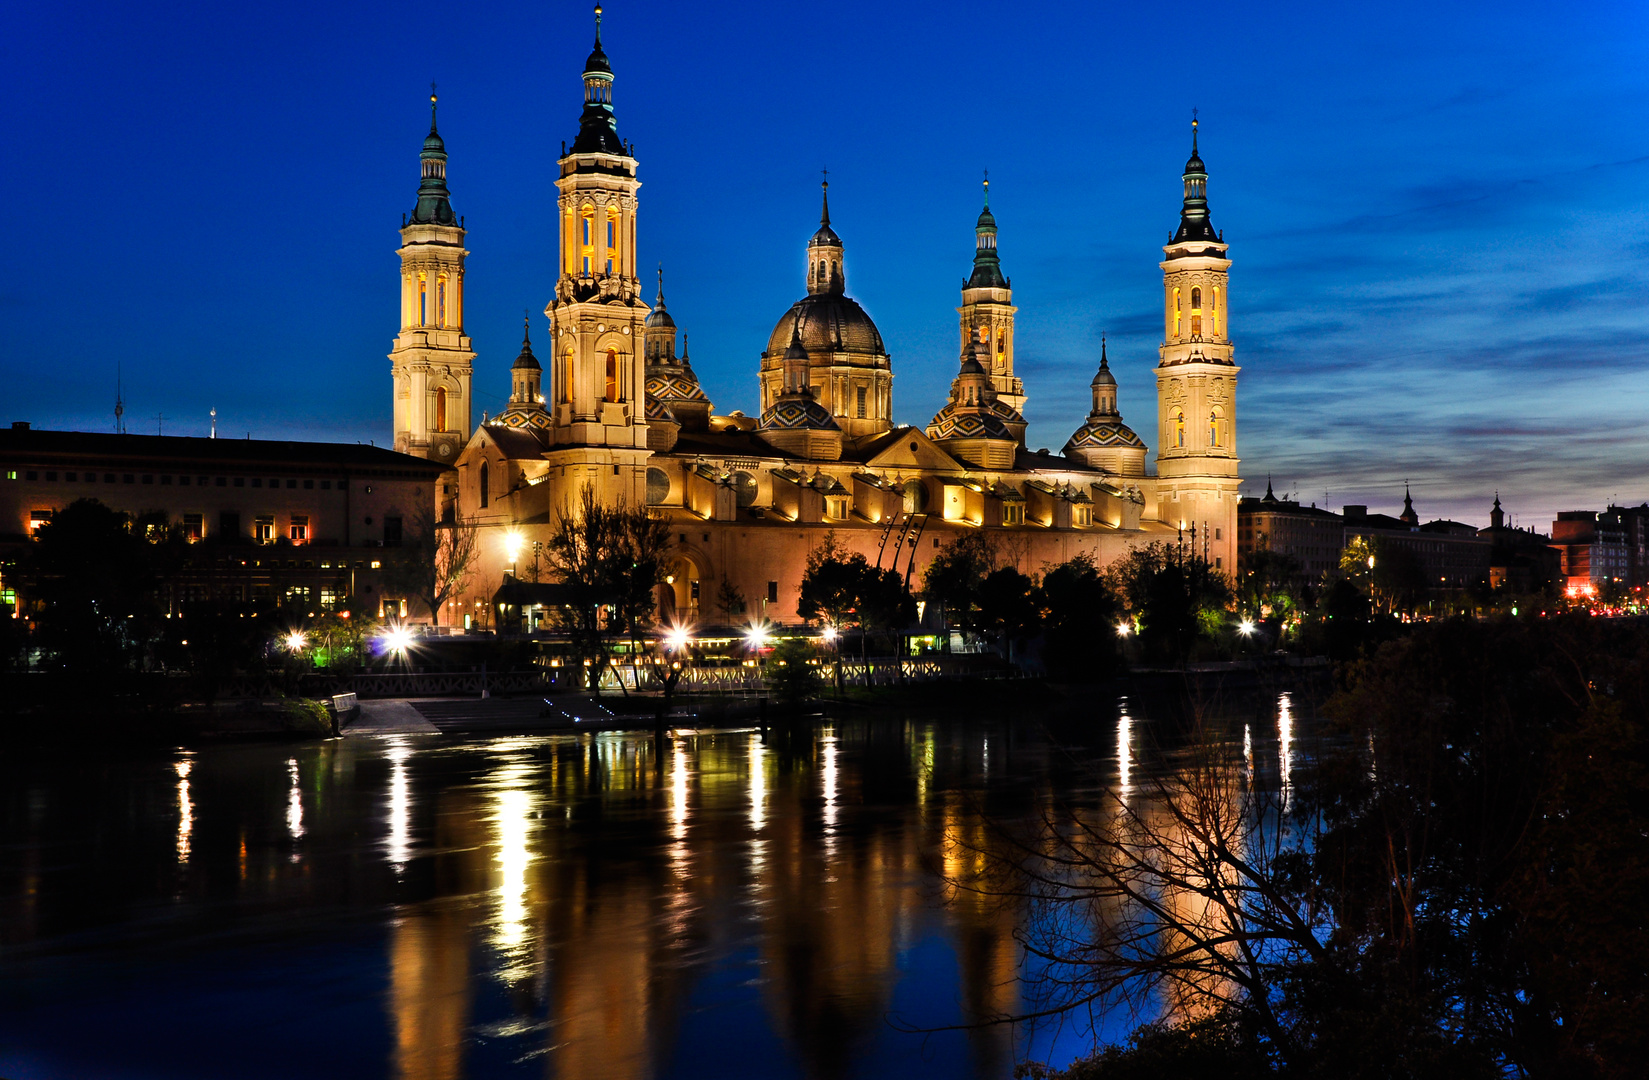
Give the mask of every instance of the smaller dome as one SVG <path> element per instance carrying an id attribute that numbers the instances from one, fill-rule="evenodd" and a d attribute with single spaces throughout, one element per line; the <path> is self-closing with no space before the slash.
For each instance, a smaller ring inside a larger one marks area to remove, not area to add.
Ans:
<path id="1" fill-rule="evenodd" d="M 1089 422 L 1075 432 L 1065 447 L 1066 451 L 1082 449 L 1103 449 L 1117 447 L 1145 449 L 1144 441 L 1127 426 L 1117 421 Z"/>
<path id="2" fill-rule="evenodd" d="M 988 373 L 971 351 L 969 355 L 964 358 L 960 367 L 960 375 L 984 375 Z"/>
<path id="3" fill-rule="evenodd" d="M 954 406 L 946 405 L 936 416 L 925 432 L 936 441 L 959 438 L 992 439 L 1012 442 L 1015 438 L 1001 419 L 995 415 L 968 413 L 959 415 L 954 412 Z"/>
<path id="4" fill-rule="evenodd" d="M 1117 383 L 1108 366 L 1102 365 L 1098 370 L 1090 385 L 1095 388 L 1103 386 L 1116 387 Z"/>
<path id="5" fill-rule="evenodd" d="M 787 396 L 781 398 L 762 413 L 758 427 L 763 430 L 811 430 L 840 431 L 839 426 L 826 408 L 810 396 Z"/>
<path id="6" fill-rule="evenodd" d="M 532 352 L 530 342 L 530 320 L 524 316 L 524 337 L 521 351 L 512 365 L 512 370 L 529 370 L 542 371 L 541 366 Z"/>
<path id="7" fill-rule="evenodd" d="M 602 48 L 598 38 L 592 52 L 587 59 L 584 72 L 586 76 L 593 74 L 604 74 L 611 78 L 613 73 L 607 57 Z"/>
<path id="8" fill-rule="evenodd" d="M 649 329 L 676 328 L 674 320 L 660 303 L 644 320 L 644 328 Z"/>
<path id="9" fill-rule="evenodd" d="M 809 242 L 809 246 L 827 246 L 842 247 L 843 243 L 827 222 L 820 226 Z"/>

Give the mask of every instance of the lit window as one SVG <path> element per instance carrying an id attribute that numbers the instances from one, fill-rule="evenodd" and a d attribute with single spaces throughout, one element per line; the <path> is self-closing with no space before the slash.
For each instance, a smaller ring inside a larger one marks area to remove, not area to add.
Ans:
<path id="1" fill-rule="evenodd" d="M 862 419 L 867 417 L 867 387 L 861 386 L 856 389 L 856 417 Z"/>
<path id="2" fill-rule="evenodd" d="M 308 538 L 308 517 L 295 515 L 291 519 L 289 530 L 289 539 L 295 543 L 305 543 Z"/>
<path id="3" fill-rule="evenodd" d="M 615 402 L 619 400 L 619 390 L 618 357 L 616 349 L 607 349 L 605 368 L 605 399 L 610 402 Z"/>
<path id="4" fill-rule="evenodd" d="M 427 325 L 427 310 L 428 306 L 427 281 L 421 276 L 418 283 L 418 326 Z"/>
<path id="5" fill-rule="evenodd" d="M 485 508 L 489 506 L 490 500 L 489 477 L 489 469 L 487 463 L 482 463 L 479 470 L 479 506 Z"/>
<path id="6" fill-rule="evenodd" d="M 204 520 L 202 514 L 184 514 L 182 519 L 184 536 L 190 542 L 196 542 L 202 539 L 204 534 Z"/>
<path id="7" fill-rule="evenodd" d="M 1176 409 L 1172 416 L 1173 430 L 1173 443 L 1176 448 L 1185 448 L 1185 417 L 1183 411 Z"/>
<path id="8" fill-rule="evenodd" d="M 436 325 L 440 327 L 446 327 L 446 279 L 443 277 L 438 280 L 437 286 Z"/>
<path id="9" fill-rule="evenodd" d="M 435 395 L 435 430 L 444 433 L 447 429 L 447 391 L 443 388 L 437 388 Z"/>
<path id="10" fill-rule="evenodd" d="M 253 538 L 259 543 L 272 543 L 275 538 L 275 527 L 274 520 L 272 516 L 255 518 L 253 530 Z"/>
<path id="11" fill-rule="evenodd" d="M 53 515 L 53 509 L 46 508 L 31 511 L 30 520 L 30 532 L 36 532 L 51 522 Z"/>

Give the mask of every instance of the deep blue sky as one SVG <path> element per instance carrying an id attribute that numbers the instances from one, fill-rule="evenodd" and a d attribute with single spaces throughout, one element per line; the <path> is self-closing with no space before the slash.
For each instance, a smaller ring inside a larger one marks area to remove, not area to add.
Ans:
<path id="1" fill-rule="evenodd" d="M 1521 523 L 1548 526 L 1554 510 L 1649 498 L 1649 137 L 1649 7 L 1641 3 L 1323 5 L 697 4 L 610 0 L 605 23 L 620 129 L 642 161 L 641 264 L 666 263 L 667 298 L 718 412 L 756 408 L 755 362 L 775 321 L 803 290 L 803 245 L 816 225 L 819 167 L 831 168 L 833 222 L 847 245 L 848 287 L 878 322 L 894 359 L 896 419 L 924 425 L 943 401 L 957 364 L 957 290 L 969 267 L 981 169 L 989 168 L 1005 268 L 1014 281 L 1031 445 L 1059 448 L 1084 415 L 1101 331 L 1109 334 L 1124 414 L 1153 447 L 1161 246 L 1176 221 L 1190 110 L 1200 108 L 1213 219 L 1232 247 L 1231 324 L 1242 372 L 1238 434 L 1247 492 L 1263 491 L 1267 473 L 1304 499 L 1396 509 L 1406 477 L 1422 514 L 1483 522 L 1495 488 Z M 554 158 L 576 131 L 591 5 L 555 4 L 31 4 L 15 9 L 0 51 L 10 252 L 0 278 L 6 417 L 50 427 L 108 430 L 120 360 L 131 429 L 203 434 L 215 404 L 224 434 L 389 441 L 388 351 L 397 324 L 397 225 L 414 200 L 430 79 L 438 80 L 455 207 L 469 225 L 468 305 L 480 409 L 503 404 L 524 307 L 540 313 L 553 288 Z"/>

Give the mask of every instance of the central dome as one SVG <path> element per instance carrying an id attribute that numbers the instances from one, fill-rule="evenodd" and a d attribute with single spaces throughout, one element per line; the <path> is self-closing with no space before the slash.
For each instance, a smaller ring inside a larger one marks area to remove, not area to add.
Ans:
<path id="1" fill-rule="evenodd" d="M 775 358 L 782 357 L 798 324 L 801 342 L 809 354 L 839 352 L 861 354 L 860 363 L 873 367 L 885 354 L 883 340 L 873 321 L 856 301 L 840 293 L 811 295 L 797 302 L 781 317 L 770 336 L 767 354 Z"/>

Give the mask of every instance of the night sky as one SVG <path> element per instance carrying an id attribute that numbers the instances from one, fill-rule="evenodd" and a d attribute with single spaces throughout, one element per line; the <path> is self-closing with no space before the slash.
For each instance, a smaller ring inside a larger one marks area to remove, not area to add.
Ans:
<path id="1" fill-rule="evenodd" d="M 604 22 L 620 132 L 641 159 L 641 265 L 665 264 L 667 299 L 718 412 L 757 410 L 756 361 L 775 322 L 803 291 L 803 246 L 817 224 L 819 168 L 829 166 L 833 224 L 846 243 L 848 289 L 877 321 L 894 361 L 896 420 L 924 426 L 944 400 L 957 366 L 959 287 L 970 266 L 982 170 L 989 169 L 1004 268 L 1013 280 L 1031 446 L 1058 449 L 1086 413 L 1101 332 L 1108 335 L 1125 417 L 1156 450 L 1153 367 L 1161 329 L 1159 250 L 1177 221 L 1191 110 L 1199 109 L 1213 222 L 1232 247 L 1231 324 L 1242 374 L 1237 428 L 1246 493 L 1297 491 L 1299 499 L 1396 511 L 1407 479 L 1421 515 L 1483 523 L 1495 489 L 1518 523 L 1548 529 L 1554 511 L 1649 499 L 1649 138 L 1649 8 L 1641 3 L 1338 5 L 697 4 L 610 0 Z M 468 224 L 467 328 L 476 343 L 476 408 L 499 411 L 527 308 L 538 336 L 554 278 L 554 160 L 577 129 L 591 6 L 552 4 L 31 4 L 12 9 L 1 64 L 11 252 L 0 282 L 7 416 L 43 427 L 110 430 L 120 365 L 130 430 L 204 435 L 214 405 L 221 435 L 390 442 L 389 348 L 397 329 L 398 224 L 414 203 L 430 80 L 438 80 L 454 207 Z"/>

